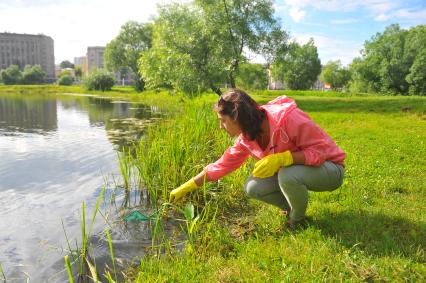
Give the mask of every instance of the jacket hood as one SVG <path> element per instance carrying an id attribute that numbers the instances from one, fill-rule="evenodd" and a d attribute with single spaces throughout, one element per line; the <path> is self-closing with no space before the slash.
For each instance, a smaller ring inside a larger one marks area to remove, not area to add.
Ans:
<path id="1" fill-rule="evenodd" d="M 272 123 L 279 127 L 283 125 L 285 121 L 286 118 L 291 111 L 297 107 L 295 101 L 291 99 L 286 96 L 280 96 L 260 107 L 266 110 L 268 117 L 268 119 L 272 119 L 276 123 Z M 272 129 L 270 130 L 274 130 L 276 129 Z"/>

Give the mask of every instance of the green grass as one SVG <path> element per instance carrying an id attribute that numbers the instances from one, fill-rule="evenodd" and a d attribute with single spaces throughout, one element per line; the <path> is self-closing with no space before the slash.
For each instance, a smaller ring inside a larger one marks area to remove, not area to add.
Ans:
<path id="1" fill-rule="evenodd" d="M 309 228 L 291 233 L 282 228 L 283 218 L 276 208 L 247 198 L 241 188 L 253 165 L 252 159 L 240 169 L 216 183 L 212 183 L 187 197 L 180 207 L 184 208 L 188 201 L 194 204 L 194 217 L 199 216 L 195 229 L 191 229 L 191 242 L 182 250 L 166 249 L 162 257 L 155 253 L 143 257 L 139 266 L 127 269 L 127 276 L 138 282 L 274 282 L 361 281 L 424 282 L 426 277 L 426 173 L 426 97 L 352 96 L 329 92 L 293 92 L 272 91 L 256 93 L 255 99 L 263 104 L 277 95 L 287 94 L 295 99 L 300 108 L 308 113 L 347 153 L 345 182 L 341 188 L 331 193 L 311 193 L 307 214 L 311 219 Z M 137 173 L 144 181 L 144 186 L 161 202 L 167 200 L 169 191 L 200 171 L 205 165 L 216 160 L 232 142 L 220 129 L 212 107 L 218 96 L 211 94 L 192 100 L 176 94 L 171 96 L 165 92 L 159 93 L 152 92 L 135 95 L 130 91 L 122 90 L 110 94 L 171 109 L 167 118 L 149 128 L 134 152 Z"/>
<path id="2" fill-rule="evenodd" d="M 423 207 L 426 202 L 426 99 L 417 97 L 321 97 L 304 95 L 294 97 L 301 108 L 326 130 L 347 153 L 345 184 L 338 190 L 331 193 L 312 193 L 307 214 L 312 219 L 308 228 L 296 233 L 290 233 L 282 229 L 283 219 L 276 208 L 246 198 L 242 191 L 242 186 L 250 171 L 252 161 L 217 184 L 208 184 L 205 198 L 198 193 L 187 199 L 202 206 L 208 204 L 218 211 L 214 221 L 205 221 L 197 232 L 198 241 L 191 241 L 191 248 L 179 253 L 172 253 L 161 258 L 146 256 L 139 267 L 130 271 L 137 282 L 185 282 L 189 281 L 208 282 L 328 281 L 420 281 L 426 278 L 425 256 L 426 234 L 426 214 Z M 210 107 L 217 97 L 211 95 L 189 102 L 181 102 L 179 115 L 150 129 L 140 147 L 139 166 L 145 168 L 145 177 L 150 176 L 151 185 L 161 191 L 164 199 L 169 191 L 195 174 L 205 165 L 215 160 L 231 142 L 218 128 L 218 123 Z M 263 94 L 255 98 L 263 104 L 272 97 Z M 218 187 L 221 191 L 217 193 L 210 192 Z"/>

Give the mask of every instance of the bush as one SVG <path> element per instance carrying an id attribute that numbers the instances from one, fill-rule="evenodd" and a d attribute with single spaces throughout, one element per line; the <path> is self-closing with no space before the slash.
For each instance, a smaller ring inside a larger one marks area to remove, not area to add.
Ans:
<path id="1" fill-rule="evenodd" d="M 85 86 L 88 90 L 100 90 L 102 91 L 111 90 L 111 89 L 115 82 L 115 77 L 110 73 L 105 70 L 101 69 L 97 70 L 95 69 L 96 70 L 92 70 L 90 75 L 86 78 L 84 82 Z"/>
<path id="2" fill-rule="evenodd" d="M 69 86 L 73 84 L 73 79 L 70 75 L 66 74 L 61 76 L 60 77 L 57 81 L 58 85 L 60 85 Z"/>
<path id="3" fill-rule="evenodd" d="M 25 84 L 40 84 L 44 83 L 45 73 L 42 69 L 40 65 L 33 65 L 35 66 L 26 65 L 22 73 L 22 83 Z"/>
<path id="4" fill-rule="evenodd" d="M 22 75 L 19 69 L 19 66 L 17 65 L 12 65 L 7 68 L 1 71 L 0 73 L 0 77 L 4 84 L 7 85 L 13 85 L 21 83 L 22 79 Z"/>

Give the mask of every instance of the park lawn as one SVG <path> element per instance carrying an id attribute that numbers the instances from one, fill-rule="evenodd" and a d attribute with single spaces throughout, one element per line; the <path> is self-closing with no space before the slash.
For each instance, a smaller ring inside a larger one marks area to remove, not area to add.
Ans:
<path id="1" fill-rule="evenodd" d="M 276 96 L 286 94 L 295 99 L 301 109 L 307 112 L 337 143 L 347 153 L 345 182 L 340 189 L 329 193 L 311 193 L 307 214 L 310 220 L 307 228 L 292 233 L 283 229 L 284 218 L 276 208 L 247 198 L 241 188 L 253 165 L 253 160 L 217 183 L 209 184 L 202 190 L 187 197 L 182 205 L 189 202 L 194 203 L 201 217 L 191 234 L 191 242 L 187 242 L 183 250 L 170 248 L 174 240 L 166 240 L 161 257 L 154 252 L 141 259 L 140 265 L 128 268 L 125 278 L 132 282 L 269 282 L 364 281 L 409 281 L 424 282 L 426 277 L 426 173 L 426 97 L 346 96 L 336 93 L 264 91 L 253 97 L 262 104 Z M 119 88 L 103 95 L 119 96 L 170 109 L 170 117 L 150 128 L 141 142 L 137 161 L 150 178 L 147 183 L 160 190 L 160 201 L 166 198 L 169 191 L 188 179 L 210 162 L 215 161 L 232 142 L 220 128 L 211 106 L 218 97 L 210 94 L 191 100 L 178 94 L 148 92 L 136 95 L 131 90 Z M 51 93 L 86 93 L 79 87 L 65 88 L 59 90 L 45 89 Z M 29 93 L 33 92 L 27 88 L 16 93 Z"/>
<path id="2" fill-rule="evenodd" d="M 208 185 L 207 194 L 211 188 L 222 188 L 221 193 L 212 193 L 208 203 L 214 203 L 217 213 L 213 219 L 201 224 L 193 243 L 181 252 L 167 252 L 162 256 L 146 256 L 139 267 L 128 271 L 129 280 L 140 282 L 229 282 L 380 281 L 423 281 L 426 277 L 426 211 L 426 99 L 419 97 L 335 97 L 304 96 L 292 96 L 301 108 L 307 112 L 347 153 L 346 166 L 346 179 L 342 188 L 330 193 L 311 193 L 307 214 L 310 219 L 308 228 L 295 232 L 289 232 L 282 228 L 283 217 L 276 208 L 246 198 L 242 190 L 243 183 L 253 165 L 253 160 L 215 185 Z M 224 149 L 232 143 L 218 128 L 218 123 L 213 113 L 209 114 L 216 97 L 211 95 L 191 103 L 177 118 L 150 130 L 157 140 L 161 140 L 161 133 L 177 132 L 175 136 L 165 135 L 165 140 L 190 140 L 186 146 L 186 159 L 181 164 L 186 170 L 175 169 L 181 177 L 182 182 L 200 170 L 200 162 L 204 165 L 218 158 Z M 286 92 L 271 92 L 255 98 L 261 103 L 265 103 L 273 97 Z M 164 141 L 162 150 L 174 152 L 176 146 L 168 148 Z M 195 197 L 185 199 L 196 203 Z"/>

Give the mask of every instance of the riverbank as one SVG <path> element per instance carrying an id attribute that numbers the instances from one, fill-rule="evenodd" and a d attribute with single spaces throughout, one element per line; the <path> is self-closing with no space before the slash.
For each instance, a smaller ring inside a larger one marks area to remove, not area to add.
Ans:
<path id="1" fill-rule="evenodd" d="M 311 194 L 307 215 L 311 219 L 307 228 L 296 232 L 289 232 L 282 228 L 284 218 L 275 208 L 247 198 L 241 188 L 254 165 L 252 159 L 240 169 L 216 183 L 212 183 L 185 199 L 182 208 L 188 201 L 194 204 L 197 218 L 188 219 L 189 226 L 183 225 L 188 241 L 184 250 L 178 251 L 165 244 L 162 248 L 163 256 L 159 257 L 154 253 L 141 259 L 141 265 L 126 270 L 126 276 L 130 282 L 256 282 L 279 281 L 422 281 L 426 276 L 425 258 L 426 214 L 424 207 L 426 200 L 426 165 L 424 161 L 426 154 L 426 99 L 419 97 L 360 96 L 350 97 L 332 93 L 270 91 L 258 93 L 254 98 L 262 105 L 277 95 L 288 94 L 347 152 L 345 183 L 340 189 L 330 193 Z M 207 164 L 216 160 L 232 142 L 220 128 L 212 106 L 218 97 L 212 94 L 191 100 L 178 94 L 158 93 L 152 92 L 136 94 L 129 88 L 109 91 L 101 95 L 119 95 L 125 98 L 173 108 L 171 117 L 149 128 L 136 150 L 137 163 L 145 178 L 147 188 L 158 193 L 159 203 L 168 198 L 168 192 L 198 172 Z M 61 87 L 60 91 L 46 88 L 47 93 L 89 93 L 78 87 Z M 24 92 L 16 93 L 32 93 L 27 87 Z"/>
<path id="2" fill-rule="evenodd" d="M 423 208 L 426 198 L 425 156 L 426 124 L 426 99 L 417 97 L 320 97 L 304 95 L 294 96 L 297 103 L 322 127 L 326 130 L 347 153 L 345 184 L 338 190 L 331 193 L 318 194 L 312 193 L 307 214 L 311 218 L 308 228 L 294 233 L 282 229 L 283 217 L 276 208 L 248 199 L 242 191 L 242 186 L 253 165 L 253 161 L 215 184 L 210 184 L 184 201 L 197 204 L 200 217 L 194 226 L 188 248 L 181 252 L 166 250 L 166 256 L 159 258 L 154 255 L 143 258 L 139 267 L 129 270 L 130 281 L 145 282 L 181 282 L 196 281 L 201 282 L 334 281 L 422 281 L 426 275 L 425 260 L 426 214 Z M 166 199 L 169 191 L 197 173 L 208 163 L 216 160 L 232 142 L 218 127 L 218 122 L 211 107 L 217 97 L 212 95 L 180 105 L 182 110 L 178 118 L 151 129 L 147 134 L 149 142 L 143 144 L 139 162 L 147 165 L 146 173 L 153 187 L 158 188 Z M 265 103 L 275 95 L 286 92 L 271 92 L 255 97 L 261 103 Z"/>

